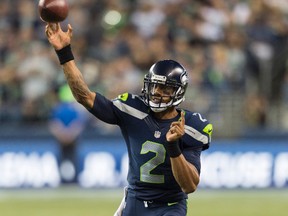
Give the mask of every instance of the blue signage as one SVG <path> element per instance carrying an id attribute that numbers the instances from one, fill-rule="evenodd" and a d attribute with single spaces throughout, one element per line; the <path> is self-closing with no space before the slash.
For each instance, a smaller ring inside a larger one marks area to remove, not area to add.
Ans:
<path id="1" fill-rule="evenodd" d="M 288 187 L 288 142 L 283 140 L 250 140 L 219 140 L 212 143 L 211 148 L 202 153 L 202 163 L 200 187 L 207 188 L 265 188 L 272 187 L 281 188 Z M 58 187 L 61 183 L 61 178 L 59 172 L 60 147 L 52 140 L 47 139 L 43 140 L 38 139 L 24 140 L 16 139 L 14 140 L 0 140 L 0 187 L 4 188 L 23 187 Z M 126 179 L 128 168 L 128 157 L 125 144 L 121 138 L 99 139 L 95 139 L 91 140 L 82 140 L 76 149 L 77 183 L 82 187 L 88 188 L 97 187 L 111 188 L 112 187 L 121 187 L 127 184 Z"/>

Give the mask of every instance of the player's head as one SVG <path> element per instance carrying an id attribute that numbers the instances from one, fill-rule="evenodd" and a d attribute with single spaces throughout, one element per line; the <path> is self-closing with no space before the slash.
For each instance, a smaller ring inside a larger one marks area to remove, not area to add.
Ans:
<path id="1" fill-rule="evenodd" d="M 185 99 L 184 95 L 188 84 L 188 80 L 187 73 L 185 69 L 182 65 L 177 62 L 173 60 L 163 60 L 157 62 L 150 67 L 149 73 L 145 75 L 144 80 L 144 86 L 142 90 L 144 95 L 145 101 L 152 111 L 156 112 L 160 112 L 165 110 L 169 107 L 179 105 Z"/>

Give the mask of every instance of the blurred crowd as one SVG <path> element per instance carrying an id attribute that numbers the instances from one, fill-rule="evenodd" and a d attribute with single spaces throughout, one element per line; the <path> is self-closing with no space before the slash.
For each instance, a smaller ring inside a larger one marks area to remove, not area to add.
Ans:
<path id="1" fill-rule="evenodd" d="M 245 127 L 262 127 L 267 125 L 267 115 L 273 107 L 288 103 L 288 0 L 134 0 L 67 0 L 70 7 L 69 16 L 61 25 L 65 31 L 69 22 L 73 28 L 73 38 L 72 45 L 77 63 L 91 89 L 102 93 L 111 99 L 124 92 L 141 93 L 144 75 L 153 63 L 161 59 L 173 59 L 182 63 L 189 72 L 190 82 L 184 106 L 207 115 L 221 113 L 221 102 L 238 98 L 243 112 L 241 119 L 245 121 Z M 38 0 L 0 0 L 0 124 L 7 122 L 42 122 L 48 120 L 52 109 L 59 103 L 59 90 L 66 82 L 53 48 L 49 45 L 44 32 L 45 23 L 40 20 L 38 12 Z"/>

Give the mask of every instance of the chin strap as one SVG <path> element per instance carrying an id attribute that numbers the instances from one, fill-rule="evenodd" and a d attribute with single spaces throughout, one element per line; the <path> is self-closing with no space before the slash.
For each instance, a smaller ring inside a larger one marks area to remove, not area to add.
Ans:
<path id="1" fill-rule="evenodd" d="M 172 100 L 168 103 L 162 103 L 158 104 L 154 103 L 151 101 L 149 101 L 149 103 L 150 109 L 154 112 L 161 112 L 166 110 L 167 108 L 172 106 Z"/>
<path id="2" fill-rule="evenodd" d="M 161 112 L 166 110 L 168 108 L 166 107 L 160 108 L 150 107 L 150 108 L 152 111 L 158 113 L 156 112 Z"/>

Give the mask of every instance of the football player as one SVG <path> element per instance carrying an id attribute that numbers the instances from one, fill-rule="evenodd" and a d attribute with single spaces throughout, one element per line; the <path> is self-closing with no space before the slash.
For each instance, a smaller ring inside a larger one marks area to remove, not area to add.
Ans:
<path id="1" fill-rule="evenodd" d="M 187 72 L 181 64 L 173 60 L 161 60 L 152 65 L 149 71 L 144 78 L 143 95 L 137 95 L 126 93 L 122 94 L 112 101 L 99 93 L 90 91 L 75 63 L 73 54 L 70 46 L 72 35 L 72 27 L 68 24 L 68 29 L 65 33 L 59 24 L 47 24 L 46 29 L 46 34 L 49 41 L 56 51 L 69 85 L 76 100 L 84 106 L 95 116 L 106 123 L 118 125 L 126 142 L 129 158 L 128 185 L 126 189 L 124 198 L 115 215 L 130 216 L 150 216 L 163 215 L 183 216 L 187 214 L 187 195 L 195 191 L 199 183 L 200 167 L 200 156 L 202 151 L 208 148 L 211 141 L 212 124 L 200 114 L 178 108 L 179 104 L 183 101 L 188 83 Z"/>

